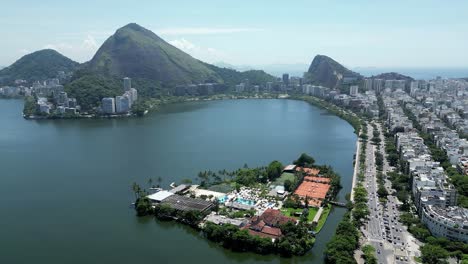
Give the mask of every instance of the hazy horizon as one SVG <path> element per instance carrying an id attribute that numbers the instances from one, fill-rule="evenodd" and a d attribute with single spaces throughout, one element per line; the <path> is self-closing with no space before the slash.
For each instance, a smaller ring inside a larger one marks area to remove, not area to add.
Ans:
<path id="1" fill-rule="evenodd" d="M 224 2 L 214 5 L 209 1 L 172 1 L 168 3 L 156 3 L 152 1 L 141 1 L 137 4 L 124 1 L 92 1 L 86 0 L 75 3 L 51 0 L 27 3 L 27 9 L 23 0 L 3 4 L 4 13 L 0 19 L 3 26 L 0 31 L 9 40 L 0 43 L 0 65 L 8 66 L 25 54 L 45 48 L 51 48 L 80 63 L 90 60 L 101 44 L 119 28 L 133 21 L 153 31 L 170 43 L 200 60 L 212 63 L 221 61 L 237 65 L 309 64 L 315 55 L 322 54 L 329 56 L 350 68 L 363 67 L 398 68 L 405 67 L 411 68 L 432 67 L 468 68 L 468 55 L 465 51 L 468 41 L 466 31 L 468 20 L 463 11 L 468 10 L 468 2 L 412 1 L 377 2 L 373 1 L 331 2 L 296 1 L 294 5 L 271 1 L 239 2 Z"/>

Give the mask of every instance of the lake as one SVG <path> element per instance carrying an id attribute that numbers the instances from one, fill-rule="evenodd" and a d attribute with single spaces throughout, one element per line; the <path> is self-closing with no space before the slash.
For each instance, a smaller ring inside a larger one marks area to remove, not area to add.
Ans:
<path id="1" fill-rule="evenodd" d="M 130 206 L 134 198 L 131 186 L 134 181 L 144 185 L 150 177 L 155 181 L 160 175 L 164 187 L 186 178 L 196 179 L 197 172 L 204 170 L 233 170 L 247 164 L 251 167 L 267 165 L 272 159 L 288 164 L 304 152 L 313 156 L 319 164 L 330 164 L 341 175 L 343 188 L 339 194 L 339 200 L 344 201 L 345 194 L 350 192 L 353 171 L 352 164 L 357 138 L 352 127 L 346 122 L 302 101 L 258 99 L 197 102 L 167 105 L 143 118 L 86 120 L 24 120 L 21 115 L 23 100 L 0 100 L 0 227 L 0 263 L 145 263 L 149 262 L 164 263 L 322 263 L 322 252 L 346 210 L 336 207 L 318 236 L 313 250 L 305 256 L 291 259 L 228 251 L 205 239 L 191 229 L 176 223 L 155 221 L 151 218 L 137 218 Z"/>

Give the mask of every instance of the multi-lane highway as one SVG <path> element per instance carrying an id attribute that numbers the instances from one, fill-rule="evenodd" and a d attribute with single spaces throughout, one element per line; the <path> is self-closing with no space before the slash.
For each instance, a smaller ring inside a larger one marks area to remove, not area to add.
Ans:
<path id="1" fill-rule="evenodd" d="M 417 255 L 418 248 L 414 242 L 414 238 L 407 232 L 405 228 L 399 221 L 399 215 L 398 206 L 400 203 L 396 197 L 391 194 L 395 191 L 391 189 L 391 183 L 385 179 L 385 186 L 390 195 L 387 196 L 387 203 L 380 202 L 377 193 L 378 188 L 377 177 L 377 173 L 375 161 L 375 152 L 379 150 L 385 157 L 384 148 L 384 140 L 381 126 L 377 124 L 377 130 L 380 132 L 381 142 L 380 150 L 368 140 L 366 147 L 366 159 L 365 163 L 366 167 L 364 185 L 368 192 L 368 205 L 370 213 L 368 220 L 364 226 L 362 231 L 368 242 L 372 244 L 376 250 L 377 258 L 379 263 L 415 263 L 413 256 Z M 384 158 L 383 175 L 392 169 L 388 165 Z M 372 135 L 374 130 L 371 124 L 368 124 L 368 135 Z"/>

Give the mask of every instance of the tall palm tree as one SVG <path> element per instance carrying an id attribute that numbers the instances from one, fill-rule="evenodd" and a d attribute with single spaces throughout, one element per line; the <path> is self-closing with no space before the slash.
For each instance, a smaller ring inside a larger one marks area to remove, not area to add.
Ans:
<path id="1" fill-rule="evenodd" d="M 153 182 L 152 178 L 149 178 L 148 181 L 148 185 L 150 189 L 152 186 L 152 182 Z"/>
<path id="2" fill-rule="evenodd" d="M 133 182 L 132 187 L 133 193 L 134 191 L 135 199 L 139 198 L 138 197 L 138 194 L 137 196 L 139 187 L 138 184 L 135 182 Z"/>
<path id="3" fill-rule="evenodd" d="M 159 188 L 162 182 L 162 179 L 159 175 L 157 179 L 158 185 Z"/>

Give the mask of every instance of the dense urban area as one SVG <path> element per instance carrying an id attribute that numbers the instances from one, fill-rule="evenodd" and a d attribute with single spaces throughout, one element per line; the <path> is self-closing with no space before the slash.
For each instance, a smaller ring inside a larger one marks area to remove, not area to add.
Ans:
<path id="1" fill-rule="evenodd" d="M 437 78 L 430 80 L 417 80 L 394 72 L 365 77 L 346 68 L 327 56 L 317 55 L 302 77 L 290 76 L 286 73 L 280 78 L 255 70 L 241 72 L 204 63 L 193 58 L 167 43 L 150 31 L 132 23 L 120 29 L 106 41 L 90 62 L 80 66 L 54 51 L 44 50 L 25 56 L 9 67 L 0 70 L 0 98 L 24 98 L 23 118 L 30 119 L 114 118 L 142 116 L 161 105 L 175 102 L 255 98 L 302 100 L 323 109 L 347 121 L 358 137 L 354 161 L 353 184 L 345 204 L 334 199 L 341 187 L 340 178 L 330 166 L 316 165 L 313 157 L 303 154 L 292 164 L 284 166 L 277 160 L 265 167 L 253 168 L 246 166 L 235 171 L 199 172 L 196 185 L 189 179 L 165 188 L 161 184 L 161 179 L 133 185 L 135 196 L 134 206 L 138 216 L 152 215 L 161 220 L 174 220 L 194 227 L 208 239 L 232 251 L 250 251 L 260 254 L 277 254 L 287 257 L 312 253 L 315 237 L 326 223 L 327 217 L 334 206 L 345 207 L 347 211 L 327 245 L 324 254 L 324 263 L 468 263 L 468 82 L 466 78 Z M 132 64 L 135 68 L 125 68 L 129 63 L 121 58 L 145 58 L 149 54 L 155 58 Z M 40 65 L 48 63 L 50 69 L 45 75 L 30 70 L 33 65 Z M 154 65 L 158 58 L 167 58 L 168 51 L 180 61 L 165 60 L 166 66 Z M 158 69 L 158 74 L 140 75 L 142 69 Z M 145 47 L 128 51 L 128 46 Z M 118 73 L 114 69 L 127 69 Z"/>
<path id="2" fill-rule="evenodd" d="M 447 79 L 421 80 L 342 77 L 340 87 L 331 88 L 305 83 L 305 79 L 284 74 L 278 81 L 251 85 L 248 78 L 222 93 L 216 91 L 217 84 L 207 83 L 197 85 L 177 86 L 172 96 L 192 100 L 247 98 L 288 98 L 306 101 L 336 114 L 351 123 L 359 135 L 352 192 L 347 206 L 350 210 L 327 247 L 325 258 L 327 263 L 403 263 L 408 262 L 441 263 L 447 260 L 466 261 L 468 236 L 468 175 L 468 125 L 466 100 L 468 83 L 465 79 Z M 159 188 L 138 192 L 136 207 L 140 216 L 150 211 L 160 218 L 180 219 L 203 229 L 206 237 L 234 250 L 251 250 L 261 254 L 275 252 L 285 256 L 305 254 L 312 246 L 314 233 L 319 231 L 330 208 L 329 179 L 320 173 L 328 171 L 309 166 L 285 166 L 273 163 L 267 168 L 245 169 L 229 174 L 234 185 L 225 185 L 226 191 L 215 190 L 227 172 L 201 175 L 201 185 L 182 184 L 167 192 Z M 137 90 L 131 86 L 131 78 L 123 78 L 123 94 L 115 97 L 104 97 L 93 113 L 81 112 L 78 100 L 68 96 L 60 82 L 67 75 L 60 71 L 57 78 L 34 82 L 30 88 L 25 80 L 15 80 L 15 86 L 0 87 L 2 97 L 25 97 L 25 118 L 59 117 L 132 116 L 132 106 L 137 100 Z M 262 181 L 269 184 L 253 187 L 251 182 L 243 182 L 249 177 L 259 177 L 268 174 Z M 292 239 L 288 234 L 303 236 L 303 242 Z M 272 165 L 276 165 L 277 175 L 269 175 Z M 154 206 L 142 212 L 141 203 Z"/>

